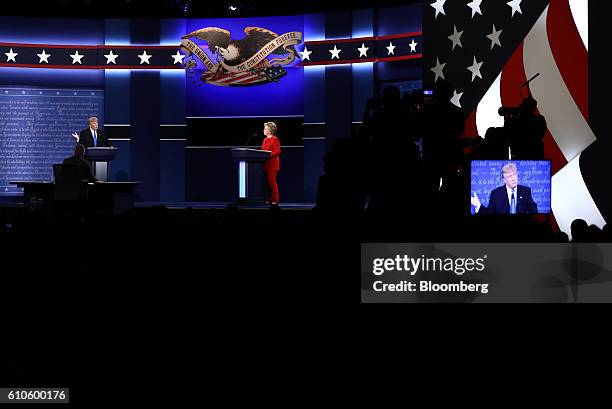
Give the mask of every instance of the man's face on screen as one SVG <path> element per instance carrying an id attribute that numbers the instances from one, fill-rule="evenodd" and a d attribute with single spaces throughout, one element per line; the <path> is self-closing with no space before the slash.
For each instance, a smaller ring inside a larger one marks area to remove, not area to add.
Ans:
<path id="1" fill-rule="evenodd" d="M 90 122 L 90 125 L 92 129 L 97 130 L 98 130 L 98 123 L 97 121 L 94 121 Z"/>
<path id="2" fill-rule="evenodd" d="M 516 171 L 511 171 L 503 174 L 503 178 L 505 183 L 508 187 L 512 189 L 516 187 L 518 184 L 518 176 Z"/>

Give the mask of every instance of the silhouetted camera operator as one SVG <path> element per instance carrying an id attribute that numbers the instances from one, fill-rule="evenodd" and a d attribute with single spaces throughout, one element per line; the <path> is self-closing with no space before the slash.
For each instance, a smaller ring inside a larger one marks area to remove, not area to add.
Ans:
<path id="1" fill-rule="evenodd" d="M 463 157 L 463 148 L 460 139 L 464 132 L 465 122 L 464 112 L 450 102 L 453 95 L 453 86 L 445 81 L 438 81 L 434 90 L 433 98 L 427 99 L 423 111 L 424 124 L 423 135 L 423 159 L 427 174 L 429 187 L 435 190 L 439 188 L 441 179 L 446 180 L 455 176 Z"/>
<path id="2" fill-rule="evenodd" d="M 547 127 L 545 117 L 536 113 L 537 107 L 537 102 L 533 97 L 527 96 L 518 107 L 501 107 L 498 112 L 500 116 L 504 116 L 506 120 L 504 125 L 505 141 L 508 141 L 512 152 L 512 159 L 531 160 L 540 160 L 544 159 L 544 138 Z"/>

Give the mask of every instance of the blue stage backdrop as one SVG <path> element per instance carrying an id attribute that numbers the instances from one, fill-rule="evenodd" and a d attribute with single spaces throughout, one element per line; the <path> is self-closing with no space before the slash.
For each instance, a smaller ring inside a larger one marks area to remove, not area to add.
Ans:
<path id="1" fill-rule="evenodd" d="M 538 207 L 538 212 L 544 214 L 550 213 L 551 209 L 551 168 L 550 161 L 521 161 L 484 160 L 480 161 L 472 161 L 471 166 L 471 194 L 476 194 L 484 206 L 488 205 L 490 193 L 494 189 L 504 185 L 501 176 L 501 171 L 502 167 L 509 163 L 514 163 L 517 167 L 519 185 L 527 186 L 532 189 L 532 196 Z M 471 213 L 475 214 L 475 208 L 471 205 Z"/>
<path id="2" fill-rule="evenodd" d="M 265 85 L 240 87 L 226 87 L 207 84 L 201 81 L 200 77 L 204 71 L 200 69 L 187 76 L 187 117 L 234 117 L 263 116 L 267 117 L 282 116 L 302 116 L 304 112 L 304 89 L 303 68 L 294 67 L 301 62 L 299 56 L 293 64 L 285 66 L 289 74 L 276 83 L 270 83 Z M 285 16 L 281 17 L 214 19 L 187 19 L 186 34 L 207 27 L 218 27 L 230 31 L 232 39 L 239 40 L 245 37 L 244 29 L 248 27 L 259 27 L 268 29 L 280 35 L 290 32 L 304 32 L 304 16 Z M 196 40 L 207 53 L 206 41 Z"/>
<path id="3" fill-rule="evenodd" d="M 70 133 L 85 129 L 87 117 L 98 116 L 103 124 L 104 102 L 104 92 L 100 90 L 34 88 L 16 88 L 0 87 L 0 195 L 20 194 L 21 190 L 9 184 L 10 180 L 47 181 L 53 178 L 52 165 L 73 154 L 75 142 Z"/>

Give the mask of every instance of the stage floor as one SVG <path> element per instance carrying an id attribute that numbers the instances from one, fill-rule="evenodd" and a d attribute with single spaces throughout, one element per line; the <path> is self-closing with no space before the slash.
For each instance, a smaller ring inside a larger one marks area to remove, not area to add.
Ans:
<path id="1" fill-rule="evenodd" d="M 170 209 L 177 210 L 190 208 L 197 209 L 224 209 L 229 205 L 235 202 L 135 202 L 135 208 L 144 208 L 158 206 L 164 206 Z M 280 202 L 280 209 L 293 210 L 310 210 L 314 208 L 315 203 L 297 202 L 288 202 L 286 203 Z M 24 206 L 23 197 L 12 197 L 4 200 L 0 200 L 0 208 L 21 208 Z M 264 210 L 269 208 L 269 206 L 264 204 L 238 204 L 238 209 L 259 210 Z"/>
<path id="2" fill-rule="evenodd" d="M 229 205 L 235 202 L 138 202 L 134 205 L 139 208 L 147 207 L 162 206 L 162 205 L 170 209 L 184 209 L 188 208 L 199 209 L 224 209 Z M 314 208 L 315 204 L 313 203 L 283 203 L 281 202 L 279 207 L 282 209 L 293 210 L 310 210 Z M 270 205 L 260 204 L 238 204 L 238 208 L 252 210 L 269 209 Z"/>

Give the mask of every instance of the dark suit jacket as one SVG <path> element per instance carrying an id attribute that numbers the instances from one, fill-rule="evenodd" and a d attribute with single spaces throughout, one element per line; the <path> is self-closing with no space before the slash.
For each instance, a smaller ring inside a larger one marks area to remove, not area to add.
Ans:
<path id="1" fill-rule="evenodd" d="M 94 147 L 94 142 L 93 135 L 89 127 L 80 132 L 79 141 L 78 143 L 82 144 L 86 148 Z M 101 130 L 97 130 L 97 147 L 110 147 L 111 145 L 108 139 L 105 134 L 105 132 Z"/>
<path id="2" fill-rule="evenodd" d="M 506 184 L 491 191 L 489 203 L 487 207 L 481 206 L 478 214 L 510 214 L 510 204 L 506 189 Z M 524 186 L 518 185 L 516 192 L 516 214 L 538 214 L 537 206 L 532 197 L 531 188 Z"/>
<path id="3" fill-rule="evenodd" d="M 86 180 L 89 182 L 95 182 L 98 180 L 93 176 L 89 162 L 75 155 L 74 156 L 64 159 L 63 164 L 66 165 L 76 165 L 79 169 L 81 177 L 81 180 Z"/>

